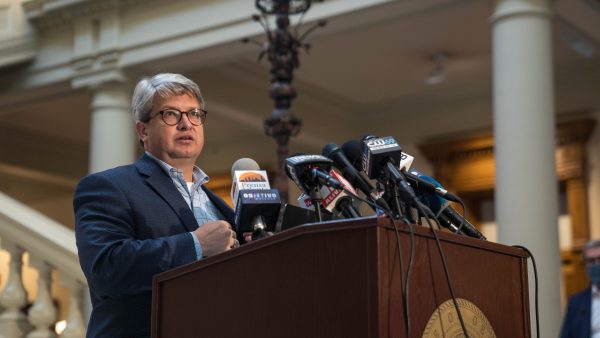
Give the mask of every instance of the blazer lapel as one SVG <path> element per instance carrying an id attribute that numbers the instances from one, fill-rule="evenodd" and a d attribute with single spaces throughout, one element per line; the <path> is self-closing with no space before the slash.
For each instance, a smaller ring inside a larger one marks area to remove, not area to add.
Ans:
<path id="1" fill-rule="evenodd" d="M 148 183 L 162 199 L 167 202 L 180 219 L 184 228 L 188 231 L 193 231 L 199 227 L 192 211 L 173 183 L 172 180 L 159 165 L 151 158 L 145 154 L 134 164 L 141 174 L 145 176 Z"/>

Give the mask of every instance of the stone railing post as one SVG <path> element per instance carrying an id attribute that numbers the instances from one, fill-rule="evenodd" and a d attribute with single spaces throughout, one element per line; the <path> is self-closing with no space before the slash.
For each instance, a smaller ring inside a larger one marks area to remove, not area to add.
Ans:
<path id="1" fill-rule="evenodd" d="M 56 321 L 57 312 L 51 296 L 52 273 L 53 267 L 48 263 L 30 254 L 29 265 L 38 271 L 38 287 L 37 296 L 32 306 L 28 312 L 28 318 L 30 323 L 34 326 L 34 330 L 25 337 L 29 338 L 52 338 L 57 336 L 51 329 Z"/>
<path id="2" fill-rule="evenodd" d="M 8 241 L 4 239 L 2 241 L 2 249 L 6 250 L 10 255 L 9 267 L 7 283 L 0 296 L 0 302 L 5 310 L 0 316 L 0 332 L 7 338 L 19 338 L 24 337 L 26 333 L 30 331 L 31 327 L 27 320 L 26 315 L 22 312 L 22 308 L 27 304 L 27 293 L 23 285 L 22 276 L 22 260 L 24 249 L 14 243 Z"/>
<path id="3" fill-rule="evenodd" d="M 68 276 L 60 271 L 59 276 L 59 283 L 68 288 L 70 292 L 66 327 L 60 336 L 62 338 L 85 338 L 86 334 L 86 327 L 84 319 L 83 321 L 82 308 L 82 301 L 84 289 L 84 285 L 76 279 Z"/>

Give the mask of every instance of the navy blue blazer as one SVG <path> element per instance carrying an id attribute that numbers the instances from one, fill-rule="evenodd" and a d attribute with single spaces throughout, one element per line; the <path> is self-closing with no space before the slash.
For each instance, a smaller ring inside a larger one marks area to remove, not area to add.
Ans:
<path id="1" fill-rule="evenodd" d="M 567 310 L 559 338 L 586 338 L 591 336 L 591 287 L 590 287 L 570 297 Z"/>
<path id="2" fill-rule="evenodd" d="M 165 171 L 155 160 L 144 154 L 137 162 L 87 176 L 80 181 L 74 195 L 74 208 L 76 220 L 76 240 L 81 267 L 88 281 L 93 308 L 86 337 L 149 337 L 150 329 L 152 277 L 156 274 L 196 261 L 194 242 L 189 232 L 199 227 L 192 211 Z M 207 189 L 202 187 L 228 223 L 233 224 L 234 213 L 223 200 Z"/>

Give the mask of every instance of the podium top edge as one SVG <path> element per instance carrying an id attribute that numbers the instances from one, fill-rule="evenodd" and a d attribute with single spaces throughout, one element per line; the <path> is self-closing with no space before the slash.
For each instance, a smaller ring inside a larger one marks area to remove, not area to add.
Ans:
<path id="1" fill-rule="evenodd" d="M 335 220 L 317 223 L 309 223 L 282 231 L 272 236 L 255 241 L 229 251 L 210 257 L 155 275 L 153 279 L 153 285 L 173 278 L 199 268 L 209 266 L 241 256 L 266 247 L 298 237 L 326 232 L 346 231 L 356 229 L 369 229 L 387 231 L 394 231 L 394 225 L 390 218 L 370 216 L 348 220 Z M 524 259 L 528 258 L 527 253 L 522 249 L 501 244 L 438 230 L 434 230 L 442 243 L 453 244 L 472 247 L 483 250 L 491 251 Z M 434 238 L 432 231 L 429 227 L 416 225 L 408 225 L 398 221 L 394 223 L 401 234 L 408 234 L 412 231 L 415 236 L 430 238 Z"/>

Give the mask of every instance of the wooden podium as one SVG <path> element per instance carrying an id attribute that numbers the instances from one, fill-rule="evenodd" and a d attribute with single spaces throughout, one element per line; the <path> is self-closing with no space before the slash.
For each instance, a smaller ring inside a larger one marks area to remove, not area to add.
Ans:
<path id="1" fill-rule="evenodd" d="M 387 218 L 365 218 L 348 221 L 335 221 L 297 227 L 216 256 L 157 275 L 153 279 L 152 338 L 240 337 L 249 338 L 317 337 L 405 337 L 405 330 L 397 239 L 392 223 Z M 471 337 L 530 337 L 530 330 L 526 254 L 520 249 L 438 231 L 453 287 Z M 451 298 L 435 240 L 429 228 L 414 226 L 414 257 L 408 292 L 411 337 L 443 337 L 439 330 L 442 326 L 446 337 L 462 337 L 454 308 L 447 303 Z M 411 241 L 407 225 L 400 225 L 400 238 L 403 266 L 407 269 Z"/>

